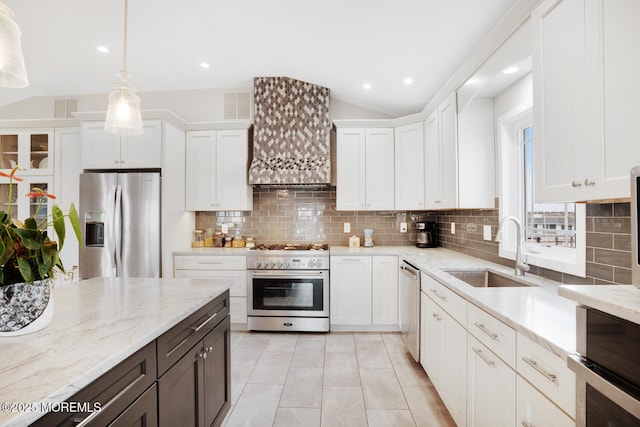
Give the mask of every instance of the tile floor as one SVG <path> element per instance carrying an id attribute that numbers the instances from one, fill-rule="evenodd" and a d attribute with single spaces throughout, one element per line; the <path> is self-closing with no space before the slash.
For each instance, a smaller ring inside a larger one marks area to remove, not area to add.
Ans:
<path id="1" fill-rule="evenodd" d="M 300 427 L 313 426 L 331 427 L 450 426 L 455 424 L 420 365 L 413 361 L 397 333 L 339 333 L 317 334 L 263 333 L 232 332 L 232 406 L 223 427 Z"/>

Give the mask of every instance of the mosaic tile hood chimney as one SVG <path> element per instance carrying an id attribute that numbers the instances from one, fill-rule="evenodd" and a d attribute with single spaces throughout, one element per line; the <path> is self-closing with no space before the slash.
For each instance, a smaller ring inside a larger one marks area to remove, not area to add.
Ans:
<path id="1" fill-rule="evenodd" d="M 329 89 L 321 86 L 285 77 L 254 77 L 254 96 L 255 110 L 253 144 L 253 159 L 249 169 L 249 183 L 256 185 L 278 185 L 283 186 L 314 185 L 329 185 L 331 176 L 330 169 L 330 135 L 331 125 L 329 117 Z"/>

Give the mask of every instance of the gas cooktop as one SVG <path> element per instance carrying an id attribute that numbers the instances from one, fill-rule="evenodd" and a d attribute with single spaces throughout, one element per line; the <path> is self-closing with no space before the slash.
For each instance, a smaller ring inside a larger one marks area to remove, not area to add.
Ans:
<path id="1" fill-rule="evenodd" d="M 311 244 L 305 243 L 298 244 L 259 244 L 250 250 L 275 250 L 298 251 L 327 251 L 329 248 L 328 244 L 324 243 L 315 243 Z"/>

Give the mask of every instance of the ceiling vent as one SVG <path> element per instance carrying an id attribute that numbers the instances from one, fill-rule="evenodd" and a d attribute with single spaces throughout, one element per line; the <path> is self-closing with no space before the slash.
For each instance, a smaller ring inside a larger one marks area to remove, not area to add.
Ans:
<path id="1" fill-rule="evenodd" d="M 54 104 L 54 118 L 58 119 L 69 118 L 74 118 L 71 113 L 78 111 L 79 100 L 76 98 L 72 99 L 55 99 Z"/>
<path id="2" fill-rule="evenodd" d="M 246 120 L 250 119 L 250 92 L 237 92 L 233 93 L 224 93 L 224 120 Z"/>

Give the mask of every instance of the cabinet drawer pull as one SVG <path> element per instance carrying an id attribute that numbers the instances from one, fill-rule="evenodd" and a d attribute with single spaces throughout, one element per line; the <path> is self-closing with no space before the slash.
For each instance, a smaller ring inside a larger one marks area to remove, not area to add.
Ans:
<path id="1" fill-rule="evenodd" d="M 200 330 L 207 324 L 217 316 L 218 312 L 216 312 L 208 318 L 198 326 L 197 327 L 193 326 L 191 328 L 192 332 L 197 332 Z"/>
<path id="2" fill-rule="evenodd" d="M 574 180 L 573 182 L 572 180 L 572 187 L 577 188 L 577 187 L 581 187 L 583 185 L 579 182 Z"/>
<path id="3" fill-rule="evenodd" d="M 432 288 L 431 291 L 432 293 L 438 297 L 443 300 L 446 300 L 447 298 L 446 296 L 439 294 L 437 290 Z"/>
<path id="4" fill-rule="evenodd" d="M 495 365 L 495 361 L 492 360 L 487 358 L 480 349 L 472 348 L 475 353 L 488 365 L 490 366 L 494 366 Z"/>
<path id="5" fill-rule="evenodd" d="M 436 319 L 437 321 L 441 321 L 441 317 L 437 314 L 436 313 L 432 313 L 432 317 Z"/>
<path id="6" fill-rule="evenodd" d="M 197 263 L 201 265 L 216 265 L 223 264 L 223 262 L 221 261 L 201 261 Z"/>
<path id="7" fill-rule="evenodd" d="M 591 186 L 595 185 L 595 181 L 593 181 L 587 178 L 586 180 L 585 178 L 584 185 L 587 186 Z"/>
<path id="8" fill-rule="evenodd" d="M 474 323 L 475 326 L 491 338 L 495 340 L 499 339 L 498 338 L 498 334 L 489 330 L 483 323 Z"/>
<path id="9" fill-rule="evenodd" d="M 521 423 L 522 427 L 535 427 L 533 423 L 528 422 L 524 420 Z"/>
<path id="10" fill-rule="evenodd" d="M 558 382 L 557 375 L 553 373 L 548 372 L 539 365 L 537 361 L 532 358 L 523 357 L 522 360 L 534 369 L 541 374 L 547 379 L 553 383 L 557 384 Z"/>

